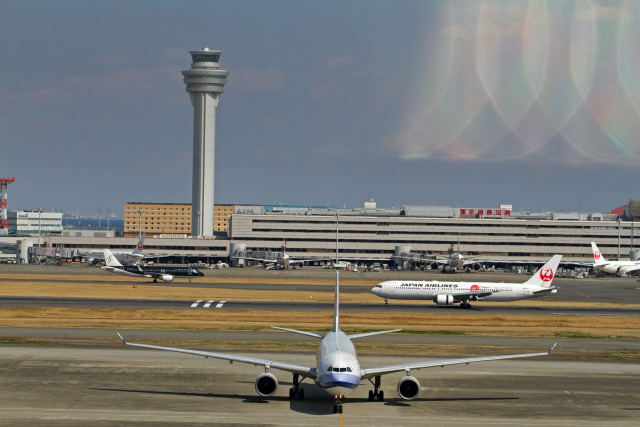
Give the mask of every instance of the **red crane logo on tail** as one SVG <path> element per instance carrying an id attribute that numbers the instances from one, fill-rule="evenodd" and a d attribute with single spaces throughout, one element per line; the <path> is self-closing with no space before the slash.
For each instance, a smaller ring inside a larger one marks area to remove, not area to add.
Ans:
<path id="1" fill-rule="evenodd" d="M 594 253 L 594 257 L 596 260 L 600 259 L 601 255 L 600 251 L 598 250 L 597 249 Z"/>
<path id="2" fill-rule="evenodd" d="M 548 282 L 552 280 L 554 275 L 553 270 L 550 268 L 544 268 L 540 270 L 540 279 L 545 282 Z"/>

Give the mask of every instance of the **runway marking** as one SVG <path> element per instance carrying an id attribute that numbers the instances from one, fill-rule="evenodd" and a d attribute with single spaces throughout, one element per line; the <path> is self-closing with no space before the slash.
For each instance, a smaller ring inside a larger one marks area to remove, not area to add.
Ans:
<path id="1" fill-rule="evenodd" d="M 215 300 L 209 300 L 203 304 L 202 308 L 211 308 L 212 306 L 215 302 Z M 205 300 L 197 300 L 191 304 L 190 307 L 192 308 L 196 308 Z M 220 301 L 213 307 L 218 308 L 222 308 L 222 306 L 228 301 Z"/>

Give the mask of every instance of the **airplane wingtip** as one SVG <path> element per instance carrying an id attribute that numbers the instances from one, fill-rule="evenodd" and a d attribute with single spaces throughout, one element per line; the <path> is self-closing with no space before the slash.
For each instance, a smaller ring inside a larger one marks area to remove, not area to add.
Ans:
<path id="1" fill-rule="evenodd" d="M 555 343 L 550 349 L 547 354 L 549 354 L 554 350 L 557 345 L 557 343 Z"/>
<path id="2" fill-rule="evenodd" d="M 119 332 L 117 332 L 117 334 L 120 338 L 124 344 L 127 344 L 125 340 Z"/>

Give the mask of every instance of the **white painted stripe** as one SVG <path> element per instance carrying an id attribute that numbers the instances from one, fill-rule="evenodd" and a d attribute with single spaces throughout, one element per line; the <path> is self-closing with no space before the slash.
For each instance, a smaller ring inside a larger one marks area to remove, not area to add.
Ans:
<path id="1" fill-rule="evenodd" d="M 209 308 L 214 301 L 213 300 L 209 300 L 207 303 L 205 303 L 203 307 L 205 308 Z"/>
<path id="2" fill-rule="evenodd" d="M 194 308 L 198 306 L 201 301 L 202 303 L 202 300 L 198 300 L 196 301 L 192 304 L 191 305 L 192 308 Z"/>
<path id="3" fill-rule="evenodd" d="M 220 301 L 216 306 L 216 308 L 221 308 L 224 304 L 225 303 L 227 302 L 225 301 Z"/>

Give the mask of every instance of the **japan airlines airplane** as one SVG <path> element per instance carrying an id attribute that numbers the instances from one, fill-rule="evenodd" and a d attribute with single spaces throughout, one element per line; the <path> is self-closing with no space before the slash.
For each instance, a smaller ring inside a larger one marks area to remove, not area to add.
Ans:
<path id="1" fill-rule="evenodd" d="M 196 268 L 190 267 L 172 267 L 152 266 L 130 265 L 121 265 L 109 249 L 104 249 L 104 254 L 106 261 L 106 265 L 101 267 L 101 269 L 118 274 L 135 277 L 139 277 L 152 278 L 155 284 L 159 279 L 168 282 L 172 282 L 175 276 L 203 276 L 205 275 Z"/>
<path id="2" fill-rule="evenodd" d="M 640 261 L 607 261 L 602 255 L 595 242 L 591 242 L 592 249 L 594 257 L 594 262 L 593 267 L 605 272 L 618 275 L 623 276 L 632 271 L 640 270 Z"/>
<path id="3" fill-rule="evenodd" d="M 430 281 L 400 281 L 396 280 L 383 282 L 372 288 L 371 292 L 385 299 L 385 304 L 388 304 L 388 299 L 423 300 L 432 300 L 439 305 L 452 305 L 457 302 L 461 302 L 461 308 L 471 308 L 470 301 L 513 301 L 538 297 L 558 292 L 556 288 L 551 285 L 562 256 L 556 254 L 545 264 L 525 283 L 454 282 Z"/>
<path id="4" fill-rule="evenodd" d="M 478 357 L 432 360 L 409 362 L 370 368 L 361 368 L 352 339 L 399 331 L 399 329 L 355 334 L 347 334 L 340 330 L 339 321 L 339 287 L 338 272 L 336 272 L 335 296 L 333 328 L 324 334 L 277 327 L 273 328 L 309 336 L 320 340 L 316 358 L 316 366 L 303 366 L 255 357 L 143 344 L 128 342 L 118 333 L 124 344 L 138 347 L 177 352 L 255 365 L 264 367 L 264 371 L 258 375 L 255 381 L 255 390 L 261 396 L 271 396 L 276 392 L 278 384 L 277 378 L 269 370 L 276 369 L 293 374 L 293 386 L 289 391 L 289 399 L 304 398 L 304 389 L 300 388 L 300 383 L 308 378 L 327 393 L 335 398 L 333 413 L 342 413 L 343 397 L 355 390 L 362 380 L 369 380 L 375 389 L 369 391 L 369 400 L 384 401 L 384 394 L 380 388 L 382 375 L 400 372 L 407 374 L 398 381 L 397 392 L 403 400 L 413 400 L 418 396 L 420 385 L 417 379 L 411 375 L 411 370 L 493 360 L 540 356 L 548 355 L 556 345 L 546 352 Z"/>
<path id="5" fill-rule="evenodd" d="M 132 252 L 113 252 L 114 257 L 123 265 L 134 264 L 138 262 L 144 258 L 142 251 L 146 234 L 142 234 L 137 244 L 137 246 Z M 90 251 L 85 256 L 85 262 L 93 266 L 94 265 L 105 262 L 104 252 L 101 250 L 96 251 Z"/>

